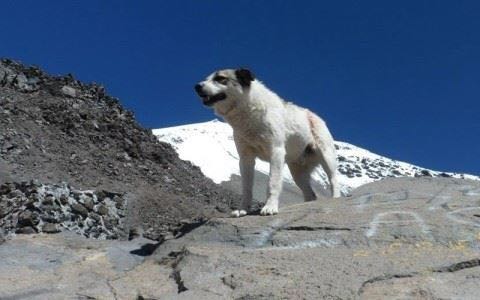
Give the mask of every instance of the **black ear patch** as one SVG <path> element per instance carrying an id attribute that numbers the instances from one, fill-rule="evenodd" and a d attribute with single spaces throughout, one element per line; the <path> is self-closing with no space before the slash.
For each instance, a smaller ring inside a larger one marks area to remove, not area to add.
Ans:
<path id="1" fill-rule="evenodd" d="M 235 72 L 235 74 L 239 83 L 244 87 L 249 87 L 251 82 L 255 79 L 254 75 L 250 70 L 246 69 L 237 69 Z"/>

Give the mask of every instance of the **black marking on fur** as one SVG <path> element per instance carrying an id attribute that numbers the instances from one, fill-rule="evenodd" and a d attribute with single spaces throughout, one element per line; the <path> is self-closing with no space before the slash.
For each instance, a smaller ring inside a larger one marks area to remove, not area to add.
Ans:
<path id="1" fill-rule="evenodd" d="M 220 75 L 218 73 L 214 76 L 213 80 L 221 84 L 225 85 L 228 81 L 229 79 L 227 77 Z"/>
<path id="2" fill-rule="evenodd" d="M 255 78 L 254 74 L 250 71 L 251 70 L 240 68 L 242 69 L 237 69 L 235 72 L 235 74 L 239 83 L 244 87 L 249 87 L 251 83 Z"/>

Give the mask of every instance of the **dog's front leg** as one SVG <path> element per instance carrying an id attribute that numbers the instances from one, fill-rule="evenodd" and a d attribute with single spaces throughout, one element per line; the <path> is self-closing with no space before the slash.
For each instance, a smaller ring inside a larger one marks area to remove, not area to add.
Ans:
<path id="1" fill-rule="evenodd" d="M 279 205 L 278 200 L 282 187 L 283 179 L 283 175 L 282 173 L 284 165 L 285 157 L 285 148 L 282 146 L 278 147 L 274 147 L 272 150 L 270 162 L 270 175 L 268 188 L 267 195 L 267 200 L 265 205 L 261 211 L 261 215 L 273 215 L 278 213 L 278 207 Z"/>
<path id="2" fill-rule="evenodd" d="M 255 156 L 248 156 L 244 155 L 240 157 L 240 162 L 239 162 L 242 184 L 242 205 L 240 209 L 232 212 L 232 216 L 236 217 L 240 217 L 246 215 L 251 206 L 252 198 L 252 194 L 254 179 Z"/>

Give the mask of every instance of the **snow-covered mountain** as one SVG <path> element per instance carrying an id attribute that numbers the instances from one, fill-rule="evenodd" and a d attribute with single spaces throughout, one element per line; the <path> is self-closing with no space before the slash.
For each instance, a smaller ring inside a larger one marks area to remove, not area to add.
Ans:
<path id="1" fill-rule="evenodd" d="M 203 173 L 217 183 L 229 181 L 232 175 L 239 175 L 239 158 L 234 144 L 231 127 L 226 123 L 216 120 L 207 122 L 159 129 L 154 129 L 153 133 L 162 141 L 169 143 L 176 149 L 181 159 L 190 161 L 199 167 Z M 336 141 L 338 159 L 339 181 L 342 187 L 342 193 L 347 194 L 353 189 L 364 184 L 379 180 L 386 177 L 417 177 L 421 176 L 465 178 L 469 179 L 480 180 L 478 176 L 429 170 L 404 162 L 393 160 L 376 154 L 348 143 Z M 312 177 L 317 184 L 326 187 L 328 183 L 326 175 L 320 167 L 315 170 Z M 269 163 L 257 159 L 256 166 L 257 172 L 268 175 L 269 171 Z M 286 166 L 284 172 L 284 178 L 286 182 L 293 184 L 293 180 Z"/>

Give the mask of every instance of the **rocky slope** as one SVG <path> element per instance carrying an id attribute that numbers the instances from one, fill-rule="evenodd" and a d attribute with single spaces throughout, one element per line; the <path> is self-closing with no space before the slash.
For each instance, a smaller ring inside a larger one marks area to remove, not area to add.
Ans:
<path id="1" fill-rule="evenodd" d="M 188 162 L 182 161 L 170 145 L 158 141 L 150 131 L 139 126 L 131 112 L 123 108 L 117 99 L 108 95 L 103 86 L 96 84 L 85 84 L 75 79 L 72 75 L 60 76 L 51 76 L 36 67 L 28 67 L 8 59 L 1 59 L 0 64 L 0 184 L 14 183 L 0 188 L 0 215 L 11 223 L 2 223 L 2 229 L 10 232 L 22 227 L 18 220 L 20 214 L 28 209 L 29 202 L 34 200 L 32 211 L 38 223 L 30 227 L 37 231 L 44 227 L 37 225 L 56 217 L 57 212 L 71 210 L 74 202 L 86 208 L 88 213 L 79 215 L 83 223 L 93 213 L 97 213 L 96 202 L 92 210 L 71 194 L 71 190 L 90 190 L 92 196 L 104 193 L 117 194 L 126 202 L 126 214 L 123 225 L 127 228 L 141 228 L 149 238 L 160 239 L 166 235 L 178 232 L 181 228 L 226 211 L 238 201 L 238 196 L 219 187 L 203 175 L 199 169 Z M 37 184 L 51 188 L 69 186 L 70 192 L 48 195 L 53 205 L 47 209 L 40 207 L 45 199 L 32 199 L 34 194 L 24 190 L 32 179 Z M 68 198 L 68 208 L 61 205 L 61 194 Z M 10 203 L 17 203 L 13 209 L 5 212 Z M 45 211 L 51 208 L 52 213 L 46 216 Z M 98 202 L 105 198 L 97 197 Z"/>

